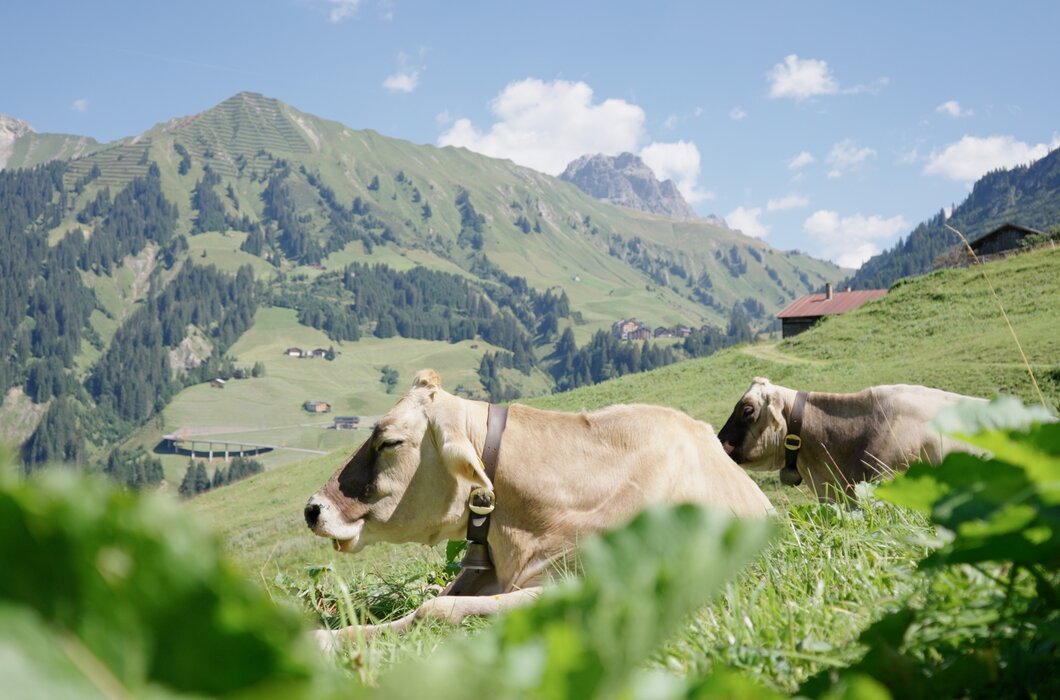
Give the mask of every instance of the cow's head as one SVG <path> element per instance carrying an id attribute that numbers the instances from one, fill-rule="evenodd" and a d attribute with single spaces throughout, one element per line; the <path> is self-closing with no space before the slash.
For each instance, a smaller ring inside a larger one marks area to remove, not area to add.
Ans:
<path id="1" fill-rule="evenodd" d="M 420 370 L 409 392 L 375 424 L 372 434 L 320 490 L 309 499 L 304 511 L 306 522 L 316 535 L 332 539 L 337 550 L 353 553 L 374 542 L 421 542 L 431 544 L 448 539 L 461 539 L 466 521 L 466 498 L 473 486 L 492 486 L 482 470 L 480 458 L 470 439 L 470 431 L 477 429 L 477 411 L 481 411 L 483 434 L 486 408 L 453 396 L 442 389 L 440 376 L 433 370 Z"/>
<path id="2" fill-rule="evenodd" d="M 783 413 L 783 398 L 780 388 L 770 383 L 768 379 L 757 377 L 739 401 L 717 436 L 732 459 L 746 469 L 755 470 L 773 470 L 783 467 L 783 439 L 787 429 L 787 423 Z"/>

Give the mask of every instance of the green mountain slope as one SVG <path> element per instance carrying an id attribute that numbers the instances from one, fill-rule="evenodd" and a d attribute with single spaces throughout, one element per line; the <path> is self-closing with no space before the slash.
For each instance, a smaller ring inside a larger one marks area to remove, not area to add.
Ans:
<path id="1" fill-rule="evenodd" d="M 389 401 L 379 375 L 387 365 L 405 377 L 424 364 L 443 364 L 469 395 L 532 395 L 590 380 L 588 370 L 559 384 L 576 359 L 557 352 L 586 347 L 619 319 L 636 318 L 651 327 L 708 326 L 723 336 L 734 313 L 760 329 L 772 323 L 772 313 L 796 297 L 842 277 L 842 269 L 797 252 L 778 252 L 761 242 L 699 220 L 679 222 L 598 202 L 560 179 L 462 149 L 418 145 L 321 119 L 259 94 L 240 93 L 208 111 L 157 125 L 143 134 L 94 147 L 73 160 L 54 160 L 38 170 L 4 170 L 0 206 L 14 213 L 1 233 L 24 249 L 4 290 L 7 363 L 0 374 L 4 390 L 19 388 L 49 410 L 39 419 L 49 434 L 35 434 L 36 422 L 13 419 L 21 393 L 0 408 L 0 428 L 30 445 L 39 462 L 94 459 L 133 433 L 132 444 L 150 448 L 168 431 L 184 428 L 222 429 L 249 442 L 261 430 L 290 447 L 328 450 L 346 438 L 321 432 L 298 408 L 307 400 L 325 399 L 339 411 L 370 415 Z M 598 344 L 592 380 L 667 362 L 677 357 L 665 341 L 648 353 Z M 335 361 L 314 370 L 309 363 L 271 367 L 287 344 L 335 349 Z M 254 364 L 268 373 L 214 394 L 194 385 L 220 373 L 227 377 Z M 210 288 L 197 300 L 187 285 L 201 283 Z M 241 275 L 234 289 L 224 275 Z M 181 464 L 167 461 L 170 476 Z"/>
<path id="2" fill-rule="evenodd" d="M 899 278 L 920 274 L 933 269 L 933 262 L 941 254 L 960 244 L 958 237 L 944 227 L 944 222 L 957 229 L 971 242 L 1006 222 L 1046 231 L 1060 224 L 1060 148 L 1039 160 L 1027 165 L 993 171 L 979 179 L 966 199 L 954 209 L 949 218 L 942 212 L 922 223 L 894 247 L 866 261 L 847 283 L 858 289 L 886 288 Z"/>
<path id="3" fill-rule="evenodd" d="M 146 172 L 148 162 L 158 162 L 166 195 L 181 208 L 181 224 L 191 231 L 196 225 L 191 193 L 207 165 L 221 179 L 212 189 L 221 194 L 226 215 L 268 225 L 270 212 L 262 198 L 272 177 L 286 164 L 290 170 L 283 178 L 308 245 L 283 252 L 295 262 L 328 264 L 339 242 L 332 242 L 332 212 L 321 193 L 328 191 L 346 208 L 358 197 L 400 250 L 417 252 L 420 265 L 471 269 L 471 247 L 461 245 L 462 215 L 454 200 L 464 190 L 474 210 L 484 219 L 480 251 L 503 271 L 523 277 L 538 290 L 561 284 L 591 327 L 601 327 L 623 317 L 636 316 L 653 325 L 724 323 L 733 303 L 748 298 L 760 300 L 769 314 L 793 298 L 843 275 L 835 265 L 800 254 L 776 251 L 758 241 L 702 222 L 678 222 L 599 203 L 566 182 L 504 161 L 487 158 L 466 150 L 419 145 L 348 127 L 303 113 L 276 100 L 242 92 L 207 112 L 162 124 L 138 137 L 122 140 L 72 164 L 66 176 L 69 186 L 98 167 L 102 176 L 80 196 L 88 202 L 100 186 L 117 187 Z"/>

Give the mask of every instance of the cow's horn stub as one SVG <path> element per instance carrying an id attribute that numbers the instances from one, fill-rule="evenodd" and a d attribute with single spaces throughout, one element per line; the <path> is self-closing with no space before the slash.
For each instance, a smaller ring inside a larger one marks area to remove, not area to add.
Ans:
<path id="1" fill-rule="evenodd" d="M 440 389 L 442 386 L 441 376 L 433 369 L 423 369 L 416 373 L 413 382 L 413 388 L 427 388 Z"/>

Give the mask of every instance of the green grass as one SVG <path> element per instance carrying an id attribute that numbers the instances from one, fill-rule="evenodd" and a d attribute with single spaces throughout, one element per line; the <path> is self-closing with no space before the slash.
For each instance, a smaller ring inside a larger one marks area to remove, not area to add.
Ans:
<path id="1" fill-rule="evenodd" d="M 190 258 L 196 265 L 212 265 L 223 271 L 234 275 L 241 266 L 249 264 L 252 268 L 256 279 L 268 279 L 276 275 L 276 269 L 262 258 L 239 250 L 246 237 L 245 233 L 234 231 L 226 232 L 209 232 L 188 237 Z"/>

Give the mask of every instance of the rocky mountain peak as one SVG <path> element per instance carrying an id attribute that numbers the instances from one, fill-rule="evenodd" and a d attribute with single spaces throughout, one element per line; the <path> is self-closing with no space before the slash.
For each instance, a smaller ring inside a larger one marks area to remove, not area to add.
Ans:
<path id="1" fill-rule="evenodd" d="M 0 113 L 0 139 L 8 137 L 12 140 L 34 131 L 30 124 L 22 120 Z"/>
<path id="2" fill-rule="evenodd" d="M 669 179 L 660 182 L 650 167 L 637 155 L 627 152 L 614 156 L 599 154 L 585 155 L 570 163 L 560 177 L 578 187 L 587 194 L 597 199 L 618 205 L 684 220 L 697 219 L 696 214 L 684 199 L 674 182 Z"/>
<path id="3" fill-rule="evenodd" d="M 4 167 L 11 155 L 16 140 L 29 133 L 34 133 L 33 128 L 25 121 L 0 113 L 0 170 Z"/>

